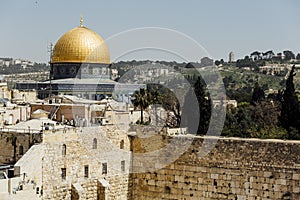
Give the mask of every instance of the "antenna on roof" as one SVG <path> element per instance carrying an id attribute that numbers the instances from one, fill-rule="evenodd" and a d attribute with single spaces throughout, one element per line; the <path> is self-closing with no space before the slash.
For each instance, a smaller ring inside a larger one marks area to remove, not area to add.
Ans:
<path id="1" fill-rule="evenodd" d="M 49 54 L 50 58 L 50 63 L 51 61 L 53 50 L 53 44 L 51 41 L 48 47 L 48 52 L 50 55 Z"/>
<path id="2" fill-rule="evenodd" d="M 50 55 L 48 56 L 50 56 L 50 60 L 49 63 L 51 68 L 49 76 L 50 85 L 49 92 L 49 97 L 53 96 L 52 95 L 52 86 L 51 82 L 53 73 L 52 68 L 52 64 L 51 64 L 53 52 L 53 44 L 51 41 L 48 47 L 48 51 Z"/>

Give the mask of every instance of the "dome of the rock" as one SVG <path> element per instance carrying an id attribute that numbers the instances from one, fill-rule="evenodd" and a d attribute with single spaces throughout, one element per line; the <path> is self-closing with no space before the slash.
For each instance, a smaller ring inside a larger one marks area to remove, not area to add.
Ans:
<path id="1" fill-rule="evenodd" d="M 59 39 L 54 47 L 51 59 L 51 63 L 95 63 L 110 64 L 110 56 L 109 51 L 103 39 L 95 32 L 81 25 L 81 26 L 75 28 L 71 30 L 66 33 Z"/>

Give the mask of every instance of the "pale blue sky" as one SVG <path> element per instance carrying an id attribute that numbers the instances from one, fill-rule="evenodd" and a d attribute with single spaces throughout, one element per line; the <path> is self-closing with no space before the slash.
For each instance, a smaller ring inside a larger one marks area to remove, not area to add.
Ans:
<path id="1" fill-rule="evenodd" d="M 99 33 L 104 39 L 128 29 L 152 26 L 173 29 L 188 35 L 202 45 L 214 59 L 228 59 L 228 53 L 233 50 L 237 57 L 242 57 L 255 50 L 264 51 L 271 49 L 277 52 L 289 49 L 296 53 L 300 52 L 300 1 L 296 0 L 208 0 L 204 1 L 198 0 L 183 1 L 171 0 L 154 0 L 150 1 L 134 0 L 114 0 L 110 1 L 90 0 L 36 0 L 15 0 L 1 0 L 0 7 L 0 57 L 28 58 L 34 61 L 48 61 L 47 45 L 51 42 L 56 42 L 63 33 L 79 25 L 79 17 L 81 13 L 84 17 L 84 25 Z"/>

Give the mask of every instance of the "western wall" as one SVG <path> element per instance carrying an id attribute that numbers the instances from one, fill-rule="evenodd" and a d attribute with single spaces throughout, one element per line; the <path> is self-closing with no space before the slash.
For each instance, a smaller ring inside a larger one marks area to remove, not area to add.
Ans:
<path id="1" fill-rule="evenodd" d="M 186 152 L 177 159 L 174 163 L 170 163 L 161 169 L 140 173 L 133 173 L 133 199 L 198 199 L 224 199 L 243 200 L 266 199 L 300 199 L 300 141 L 266 140 L 231 138 L 201 137 L 194 137 L 191 145 Z M 147 153 L 164 147 L 174 139 L 180 141 L 182 137 L 189 137 L 185 136 L 167 137 L 158 135 L 147 138 L 139 138 L 135 137 L 133 140 L 133 150 L 147 155 Z M 133 165 L 133 171 L 142 171 L 143 164 L 148 165 L 144 162 L 140 164 Z M 201 153 L 214 143 L 216 144 L 208 153 L 205 157 Z M 179 144 L 176 148 L 175 146 L 174 152 L 183 147 Z M 133 156 L 133 163 L 138 163 L 140 161 Z M 151 142 L 155 136 L 156 143 Z M 145 160 L 153 158 L 144 157 Z M 157 164 L 153 162 L 153 166 Z"/>

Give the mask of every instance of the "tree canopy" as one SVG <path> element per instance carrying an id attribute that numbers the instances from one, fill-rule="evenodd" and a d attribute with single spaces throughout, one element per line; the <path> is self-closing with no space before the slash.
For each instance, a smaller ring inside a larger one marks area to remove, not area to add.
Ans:
<path id="1" fill-rule="evenodd" d="M 144 122 L 144 117 L 143 113 L 145 109 L 147 109 L 151 102 L 151 98 L 150 93 L 149 94 L 145 88 L 141 88 L 140 90 L 135 92 L 133 96 L 133 104 L 135 108 L 140 108 L 141 114 L 141 119 L 140 123 L 143 124 Z"/>

